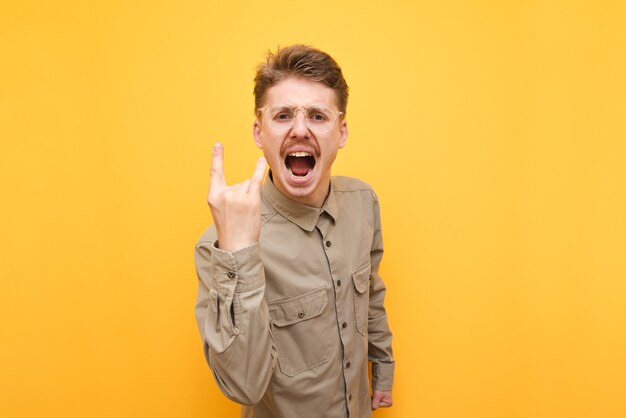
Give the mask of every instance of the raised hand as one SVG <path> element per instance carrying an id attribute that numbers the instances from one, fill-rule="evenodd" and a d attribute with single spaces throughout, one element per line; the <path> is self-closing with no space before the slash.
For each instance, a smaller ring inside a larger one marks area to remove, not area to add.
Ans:
<path id="1" fill-rule="evenodd" d="M 213 148 L 210 185 L 208 196 L 208 202 L 216 228 L 218 237 L 218 247 L 223 250 L 231 252 L 244 248 L 259 241 L 260 232 L 260 214 L 261 198 L 260 193 L 262 181 L 264 177 L 266 165 L 266 160 L 261 157 L 258 161 L 253 176 L 241 183 L 230 186 L 226 184 L 223 169 L 223 146 L 218 142 Z"/>

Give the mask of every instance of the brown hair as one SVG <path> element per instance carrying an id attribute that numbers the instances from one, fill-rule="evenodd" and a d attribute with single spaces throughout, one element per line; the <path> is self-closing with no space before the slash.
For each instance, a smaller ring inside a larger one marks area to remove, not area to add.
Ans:
<path id="1" fill-rule="evenodd" d="M 308 45 L 297 44 L 277 49 L 276 53 L 268 52 L 266 61 L 258 66 L 254 81 L 255 113 L 260 108 L 266 91 L 271 87 L 287 77 L 293 76 L 300 77 L 313 81 L 322 83 L 335 91 L 339 110 L 345 115 L 348 97 L 348 86 L 343 76 L 341 69 L 335 60 L 326 53 Z"/>

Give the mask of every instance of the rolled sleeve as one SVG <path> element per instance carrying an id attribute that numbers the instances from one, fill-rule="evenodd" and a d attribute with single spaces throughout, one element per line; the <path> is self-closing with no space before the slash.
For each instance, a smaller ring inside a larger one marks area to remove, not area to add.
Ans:
<path id="1" fill-rule="evenodd" d="M 204 345 L 205 356 L 220 388 L 227 397 L 242 404 L 249 405 L 257 403 L 264 394 L 272 374 L 274 363 L 273 347 L 269 327 L 269 315 L 264 298 L 265 277 L 259 242 L 234 252 L 229 252 L 219 249 L 216 240 L 212 239 L 210 230 L 209 235 L 196 244 L 196 264 L 199 281 L 198 298 L 196 306 L 196 317 Z"/>
<path id="2" fill-rule="evenodd" d="M 218 287 L 234 288 L 236 292 L 243 292 L 255 289 L 264 285 L 264 280 L 263 267 L 260 261 L 260 246 L 258 242 L 242 249 L 232 252 L 225 251 L 218 248 L 217 241 L 209 244 L 213 260 L 211 270 L 211 276 L 215 281 Z"/>
<path id="3" fill-rule="evenodd" d="M 387 391 L 392 389 L 395 363 L 381 363 L 373 362 L 372 365 L 372 385 L 375 390 Z"/>
<path id="4" fill-rule="evenodd" d="M 380 209 L 376 195 L 373 192 L 373 215 L 375 227 L 373 241 L 371 250 L 372 278 L 370 286 L 370 298 L 368 332 L 368 355 L 372 365 L 372 385 L 375 390 L 391 390 L 393 384 L 394 366 L 394 361 L 392 347 L 392 334 L 388 323 L 386 310 L 384 306 L 386 287 L 379 274 L 379 268 L 384 252 L 383 248 L 382 231 L 380 219 Z"/>

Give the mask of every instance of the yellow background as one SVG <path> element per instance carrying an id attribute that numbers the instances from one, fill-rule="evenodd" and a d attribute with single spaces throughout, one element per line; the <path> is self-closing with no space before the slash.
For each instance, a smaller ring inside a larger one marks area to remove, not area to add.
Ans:
<path id="1" fill-rule="evenodd" d="M 227 180 L 235 183 L 249 176 L 260 153 L 251 140 L 253 71 L 267 49 L 295 42 L 309 43 L 329 52 L 341 63 L 350 86 L 348 147 L 341 151 L 333 173 L 359 176 L 374 185 L 382 204 L 386 251 L 382 271 L 389 289 L 387 304 L 395 340 L 397 371 L 393 409 L 374 413 L 376 417 L 473 418 L 626 417 L 626 2 L 620 1 L 271 2 L 147 1 L 1 1 L 0 12 L 0 196 L 0 417 L 237 417 L 239 408 L 221 396 L 204 361 L 193 312 L 196 284 L 192 253 L 194 243 L 211 220 L 205 203 L 211 146 L 217 139 L 225 143 Z"/>

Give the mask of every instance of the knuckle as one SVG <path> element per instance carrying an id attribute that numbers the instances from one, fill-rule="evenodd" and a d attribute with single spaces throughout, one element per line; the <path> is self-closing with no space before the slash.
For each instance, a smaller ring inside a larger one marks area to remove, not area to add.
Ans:
<path id="1" fill-rule="evenodd" d="M 220 200 L 215 194 L 209 193 L 208 197 L 207 198 L 207 203 L 212 207 L 216 206 L 219 204 L 219 200 Z"/>

